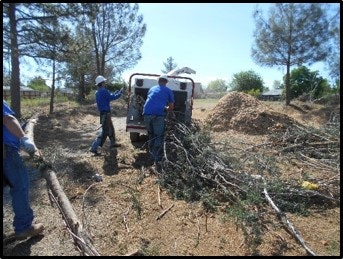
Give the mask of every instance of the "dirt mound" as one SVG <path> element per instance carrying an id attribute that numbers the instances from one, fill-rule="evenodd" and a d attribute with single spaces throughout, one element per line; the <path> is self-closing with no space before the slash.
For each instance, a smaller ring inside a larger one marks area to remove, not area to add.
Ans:
<path id="1" fill-rule="evenodd" d="M 266 134 L 272 130 L 278 130 L 285 129 L 295 124 L 295 121 L 286 115 L 274 111 L 252 96 L 250 95 L 239 92 L 230 92 L 219 100 L 216 106 L 211 111 L 205 120 L 205 124 L 211 128 L 211 130 L 217 132 L 224 131 L 231 129 L 247 134 L 256 135 L 261 135 Z"/>

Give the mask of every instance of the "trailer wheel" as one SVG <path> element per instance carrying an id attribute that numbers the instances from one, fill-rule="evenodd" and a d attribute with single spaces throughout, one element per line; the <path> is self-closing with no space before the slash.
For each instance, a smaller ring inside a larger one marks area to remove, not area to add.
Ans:
<path id="1" fill-rule="evenodd" d="M 130 138 L 131 142 L 138 142 L 139 140 L 139 133 L 135 132 L 130 132 Z"/>

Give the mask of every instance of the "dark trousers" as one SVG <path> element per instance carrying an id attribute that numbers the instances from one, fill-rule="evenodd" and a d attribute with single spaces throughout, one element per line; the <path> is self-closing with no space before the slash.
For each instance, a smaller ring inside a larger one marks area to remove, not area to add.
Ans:
<path id="1" fill-rule="evenodd" d="M 109 112 L 104 113 L 100 113 L 100 122 L 102 126 L 101 127 L 101 131 L 98 135 L 95 141 L 93 142 L 92 146 L 92 150 L 96 151 L 99 146 L 102 147 L 108 137 L 110 139 L 111 145 L 115 143 L 115 131 L 111 117 L 111 113 Z"/>

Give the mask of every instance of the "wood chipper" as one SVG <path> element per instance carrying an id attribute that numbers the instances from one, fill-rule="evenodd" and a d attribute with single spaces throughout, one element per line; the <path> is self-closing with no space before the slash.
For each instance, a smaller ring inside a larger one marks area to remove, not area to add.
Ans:
<path id="1" fill-rule="evenodd" d="M 160 75 L 158 74 L 134 73 L 129 78 L 127 111 L 126 126 L 126 131 L 130 133 L 130 138 L 131 142 L 136 142 L 140 141 L 140 135 L 147 135 L 147 131 L 144 123 L 143 112 L 143 108 L 147 95 L 149 89 L 158 84 L 157 80 Z M 192 78 L 188 77 L 180 76 L 177 74 L 184 73 L 195 73 L 195 71 L 187 67 L 171 71 L 167 75 L 169 80 L 167 86 L 174 92 L 175 104 L 174 111 L 175 119 L 183 123 L 187 123 L 191 121 L 195 84 Z"/>

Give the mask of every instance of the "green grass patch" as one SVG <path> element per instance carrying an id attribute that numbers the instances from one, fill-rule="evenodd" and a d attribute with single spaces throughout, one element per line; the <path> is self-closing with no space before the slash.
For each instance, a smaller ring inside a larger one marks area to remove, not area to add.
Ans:
<path id="1" fill-rule="evenodd" d="M 194 105 L 199 106 L 206 106 L 208 105 L 213 106 L 217 104 L 219 100 L 220 99 L 216 99 L 206 98 L 204 99 L 194 99 Z"/>

